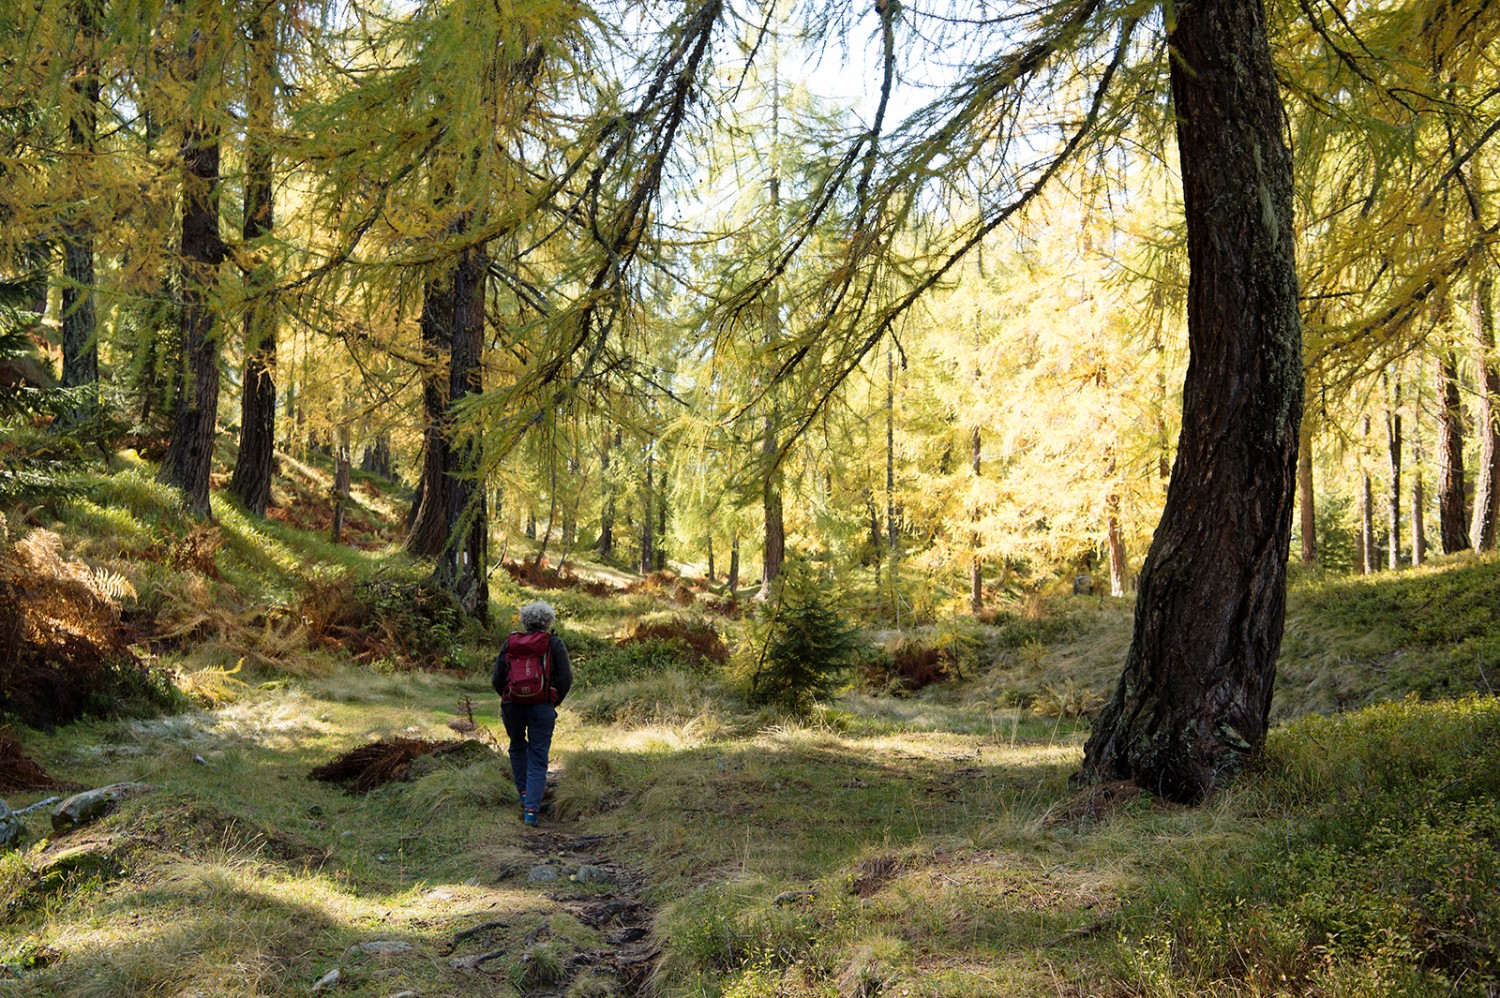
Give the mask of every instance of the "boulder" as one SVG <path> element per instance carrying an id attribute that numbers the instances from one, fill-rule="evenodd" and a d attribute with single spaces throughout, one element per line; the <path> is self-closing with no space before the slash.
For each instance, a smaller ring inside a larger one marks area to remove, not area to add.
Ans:
<path id="1" fill-rule="evenodd" d="M 97 820 L 113 812 L 123 800 L 146 793 L 157 791 L 162 788 L 147 784 L 120 783 L 76 794 L 62 801 L 53 812 L 51 822 L 55 832 L 67 832 Z"/>
<path id="2" fill-rule="evenodd" d="M 542 864 L 532 868 L 528 875 L 528 881 L 533 882 L 549 882 L 558 880 L 560 875 L 558 870 L 553 866 Z"/>
<path id="3" fill-rule="evenodd" d="M 412 951 L 414 947 L 410 942 L 395 940 L 372 940 L 351 945 L 346 952 L 346 957 L 350 958 L 362 955 L 374 955 L 387 956 L 407 953 Z"/>

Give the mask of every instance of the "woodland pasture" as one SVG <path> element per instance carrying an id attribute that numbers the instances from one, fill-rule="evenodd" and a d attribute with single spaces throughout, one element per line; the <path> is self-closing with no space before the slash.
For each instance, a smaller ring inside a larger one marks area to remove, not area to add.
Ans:
<path id="1" fill-rule="evenodd" d="M 1399 575 L 1294 577 L 1274 728 L 1256 762 L 1203 806 L 1183 807 L 1122 782 L 1072 789 L 1089 716 L 1114 682 L 1130 629 L 1127 601 L 1058 590 L 1008 596 L 991 622 L 860 629 L 859 647 L 828 698 L 799 714 L 753 703 L 732 653 L 754 630 L 754 612 L 729 613 L 669 575 L 616 587 L 633 576 L 580 561 L 578 585 L 538 590 L 510 577 L 495 584 L 495 625 L 416 619 L 421 566 L 380 546 L 398 498 L 373 484 L 361 500 L 353 546 L 332 550 L 323 534 L 221 510 L 217 523 L 199 525 L 138 471 L 83 482 L 87 496 L 35 506 L 18 534 L 56 536 L 55 562 L 111 573 L 133 653 L 157 680 L 90 705 L 74 723 L 51 725 L 12 712 L 6 738 L 57 784 L 3 793 L 12 809 L 82 788 L 130 782 L 156 786 L 85 828 L 54 833 L 44 808 L 23 818 L 27 838 L 0 859 L 2 988 L 15 995 L 303 995 L 466 995 L 1490 995 L 1496 984 L 1500 706 L 1484 691 L 1500 638 L 1495 559 L 1463 556 Z M 579 679 L 560 715 L 550 803 L 538 830 L 520 824 L 487 664 L 517 605 L 537 597 L 554 600 Z M 354 748 L 395 739 L 471 744 L 466 753 L 425 759 L 361 794 L 308 775 Z M 304 465 L 305 513 L 329 512 L 327 462 Z M 910 693 L 899 680 L 929 658 L 944 663 L 934 680 Z M 26 614 L 65 613 L 22 600 Z"/>
<path id="2" fill-rule="evenodd" d="M 1500 627 L 1500 368 L 1493 331 L 1500 243 L 1500 6 L 1481 0 L 902 0 L 33 0 L 0 4 L 0 993 L 22 995 L 996 996 L 1500 995 Z M 525 603 L 549 600 L 575 664 L 540 826 L 522 825 L 488 669 Z"/>

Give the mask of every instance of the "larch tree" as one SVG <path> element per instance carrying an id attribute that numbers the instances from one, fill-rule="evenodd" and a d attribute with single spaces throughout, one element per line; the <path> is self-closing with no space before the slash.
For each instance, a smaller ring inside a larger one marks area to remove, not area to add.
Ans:
<path id="1" fill-rule="evenodd" d="M 244 354 L 241 388 L 239 445 L 229 490 L 249 512 L 264 517 L 270 500 L 275 440 L 277 335 L 278 313 L 273 291 L 274 271 L 257 242 L 271 235 L 274 227 L 275 119 L 277 79 L 278 34 L 282 27 L 281 0 L 265 0 L 249 11 L 245 110 L 242 238 L 248 253 L 262 255 L 251 264 L 243 324 Z"/>
<path id="2" fill-rule="evenodd" d="M 216 442 L 220 379 L 220 320 L 214 298 L 226 248 L 220 234 L 221 163 L 223 80 L 232 26 L 217 3 L 182 4 L 174 20 L 179 53 L 172 82 L 181 94 L 181 148 L 179 331 L 186 380 L 157 479 L 181 490 L 186 508 L 202 517 L 209 514 L 209 476 Z"/>
<path id="3" fill-rule="evenodd" d="M 1301 335 L 1291 209 L 1291 159 L 1282 130 L 1283 113 L 1260 3 L 1195 0 L 1175 9 L 1168 36 L 1190 263 L 1188 330 L 1191 359 L 1184 388 L 1182 433 L 1163 515 L 1141 571 L 1134 631 L 1120 684 L 1092 728 L 1081 773 L 1085 779 L 1126 778 L 1174 800 L 1200 801 L 1261 745 L 1267 726 L 1285 606 L 1285 579 L 1303 391 Z"/>

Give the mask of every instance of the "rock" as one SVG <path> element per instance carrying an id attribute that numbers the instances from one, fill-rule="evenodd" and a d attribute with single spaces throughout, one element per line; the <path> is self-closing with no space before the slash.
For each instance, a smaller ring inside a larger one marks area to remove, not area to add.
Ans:
<path id="1" fill-rule="evenodd" d="M 406 990 L 390 996 L 390 998 L 419 998 L 418 992 L 409 990 Z"/>
<path id="2" fill-rule="evenodd" d="M 336 968 L 327 973 L 313 985 L 312 992 L 316 993 L 331 989 L 335 987 L 341 982 L 342 976 L 339 970 Z"/>
<path id="3" fill-rule="evenodd" d="M 528 874 L 528 881 L 533 882 L 549 882 L 559 880 L 559 871 L 554 867 L 544 864 L 533 867 Z"/>
<path id="4" fill-rule="evenodd" d="M 574 879 L 580 883 L 586 883 L 609 884 L 614 882 L 615 878 L 612 872 L 602 867 L 584 864 L 580 866 L 574 875 Z"/>
<path id="5" fill-rule="evenodd" d="M 21 821 L 4 801 L 0 799 L 0 850 L 9 850 L 19 847 L 25 835 L 25 828 Z"/>
<path id="6" fill-rule="evenodd" d="M 53 812 L 51 822 L 55 832 L 66 832 L 98 820 L 114 811 L 122 801 L 130 797 L 157 791 L 162 788 L 147 784 L 121 783 L 76 794 L 64 800 Z"/>
<path id="7" fill-rule="evenodd" d="M 413 945 L 409 942 L 397 940 L 375 940 L 353 944 L 346 952 L 346 957 L 353 957 L 361 955 L 382 955 L 387 956 L 408 953 L 414 949 Z"/>
<path id="8" fill-rule="evenodd" d="M 309 816 L 313 816 L 314 817 L 322 815 L 323 809 L 321 805 L 314 803 L 306 808 L 304 813 Z"/>

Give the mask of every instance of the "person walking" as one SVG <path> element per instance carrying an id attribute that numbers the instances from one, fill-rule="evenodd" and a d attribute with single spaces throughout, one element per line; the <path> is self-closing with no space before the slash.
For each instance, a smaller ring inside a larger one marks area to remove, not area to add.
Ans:
<path id="1" fill-rule="evenodd" d="M 550 748 L 556 720 L 556 707 L 562 703 L 573 682 L 567 647 L 561 638 L 549 632 L 557 617 L 551 604 L 538 601 L 523 606 L 518 614 L 523 630 L 509 635 L 498 653 L 492 672 L 492 686 L 501 697 L 502 720 L 510 741 L 509 752 L 513 778 L 521 801 L 524 823 L 535 826 L 545 790 Z"/>

